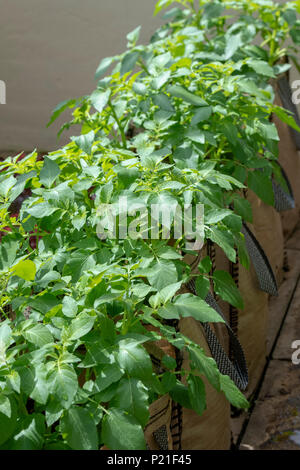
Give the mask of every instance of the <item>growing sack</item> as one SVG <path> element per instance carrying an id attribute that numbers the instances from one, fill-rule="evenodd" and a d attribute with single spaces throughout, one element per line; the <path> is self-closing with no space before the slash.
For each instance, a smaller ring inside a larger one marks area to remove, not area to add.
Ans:
<path id="1" fill-rule="evenodd" d="M 150 413 L 150 418 L 144 432 L 147 445 L 148 450 L 173 450 L 173 439 L 171 431 L 172 407 L 172 401 L 169 395 L 164 395 L 150 405 L 149 411 Z"/>
<path id="2" fill-rule="evenodd" d="M 281 217 L 274 207 L 268 205 L 258 198 L 254 192 L 249 189 L 246 192 L 246 196 L 252 207 L 253 219 L 253 232 L 268 260 L 272 268 L 278 285 L 281 284 L 283 277 L 284 253 L 284 240 L 282 226 Z"/>
<path id="3" fill-rule="evenodd" d="M 206 411 L 200 416 L 192 409 L 182 408 L 182 417 L 181 444 L 183 450 L 225 450 L 230 448 L 230 405 L 223 394 L 215 390 L 204 377 L 206 392 Z M 231 377 L 240 388 L 244 389 L 247 385 L 248 379 L 245 359 L 239 343 L 229 326 L 221 323 L 203 324 L 190 317 L 179 320 L 179 330 L 183 334 L 202 347 L 207 355 L 212 356 L 216 361 L 221 372 Z M 185 262 L 189 262 L 194 274 L 198 273 L 198 265 L 201 259 L 210 253 L 213 263 L 213 269 L 225 269 L 229 268 L 229 262 L 221 249 L 215 245 L 209 243 L 199 252 L 197 257 L 185 257 Z M 218 304 L 210 292 L 205 300 L 227 320 L 221 310 L 219 304 L 226 305 L 228 311 L 228 304 L 220 300 Z M 193 282 L 182 288 L 181 293 L 190 292 L 196 294 Z M 182 365 L 183 369 L 188 370 L 189 364 L 188 354 L 184 353 Z M 234 347 L 232 362 L 228 356 L 231 343 Z"/>
<path id="4" fill-rule="evenodd" d="M 251 396 L 257 387 L 266 362 L 266 346 L 267 336 L 268 316 L 269 312 L 268 307 L 268 294 L 262 291 L 258 281 L 258 277 L 251 261 L 249 270 L 244 267 L 239 263 L 235 266 L 236 276 L 238 280 L 238 286 L 244 301 L 244 310 L 233 309 L 232 316 L 236 318 L 235 323 L 236 332 L 244 352 L 248 369 L 249 381 L 246 393 L 247 397 Z"/>
<path id="5" fill-rule="evenodd" d="M 281 217 L 284 236 L 285 240 L 292 234 L 295 229 L 299 219 L 300 211 L 300 157 L 295 144 L 294 135 L 288 125 L 284 123 L 273 113 L 272 120 L 276 126 L 280 138 L 279 145 L 279 162 L 283 169 L 290 183 L 294 198 L 295 204 L 295 208 L 281 213 Z M 277 82 L 273 85 L 275 92 L 275 104 L 279 106 L 285 106 L 281 99 L 279 85 Z M 289 86 L 288 81 L 287 84 Z"/>
<path id="6" fill-rule="evenodd" d="M 183 450 L 229 450 L 231 440 L 230 425 L 230 405 L 223 393 L 218 392 L 203 378 L 205 384 L 206 394 L 206 402 L 207 408 L 200 417 L 194 410 L 182 408 L 182 425 L 181 444 Z M 203 348 L 207 355 L 211 355 L 209 347 L 207 343 L 205 333 L 201 324 L 191 317 L 180 319 L 179 326 L 181 332 Z M 189 362 L 188 354 L 184 354 L 182 368 L 188 370 Z"/>

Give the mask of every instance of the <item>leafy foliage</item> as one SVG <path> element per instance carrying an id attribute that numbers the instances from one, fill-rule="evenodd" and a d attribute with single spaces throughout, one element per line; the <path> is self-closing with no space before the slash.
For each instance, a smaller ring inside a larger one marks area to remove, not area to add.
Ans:
<path id="1" fill-rule="evenodd" d="M 203 376 L 235 406 L 247 408 L 247 402 L 228 376 L 221 375 L 213 358 L 207 357 L 202 349 L 175 329 L 171 321 L 190 316 L 201 322 L 223 322 L 221 318 L 204 300 L 212 282 L 217 294 L 236 307 L 243 308 L 243 300 L 230 275 L 222 271 L 211 272 L 211 260 L 207 257 L 200 262 L 196 282 L 197 295 L 179 293 L 181 286 L 195 276 L 185 261 L 185 240 L 143 238 L 99 239 L 96 226 L 102 218 L 97 209 L 100 204 L 116 203 L 125 195 L 133 204 L 204 204 L 205 238 L 219 245 L 233 263 L 246 250 L 241 229 L 243 220 L 252 221 L 251 205 L 242 197 L 242 190 L 248 186 L 266 203 L 274 204 L 274 197 L 270 176 L 278 174 L 276 163 L 278 139 L 276 127 L 268 121 L 271 112 L 298 129 L 292 117 L 282 108 L 273 105 L 273 92 L 268 81 L 289 68 L 278 60 L 288 53 L 293 60 L 292 50 L 282 47 L 289 35 L 297 45 L 299 41 L 296 1 L 279 5 L 267 0 L 254 2 L 218 0 L 211 2 L 201 0 L 196 10 L 192 0 L 159 0 L 155 13 L 175 4 L 166 14 L 167 23 L 156 32 L 148 46 L 138 45 L 139 28 L 128 34 L 128 48 L 124 54 L 102 60 L 96 72 L 97 88 L 91 95 L 64 102 L 54 110 L 50 124 L 66 109 L 74 108 L 72 121 L 65 124 L 60 132 L 75 124 L 81 124 L 81 134 L 72 138 L 67 145 L 41 159 L 35 151 L 24 158 L 10 157 L 0 164 L 0 300 L 0 448 L 25 449 L 99 449 L 103 444 L 112 449 L 145 449 L 143 430 L 149 420 L 149 404 L 167 392 L 173 399 L 201 414 L 206 406 Z M 154 369 L 148 349 L 149 343 L 164 339 L 174 348 L 188 352 L 190 359 L 190 371 L 176 370 L 176 360 L 167 354 L 162 360 L 163 374 Z M 227 7 L 236 11 L 236 21 L 229 23 Z M 251 43 L 260 35 L 264 40 L 259 47 Z M 248 261 L 245 255 L 240 258 L 246 266 Z"/>

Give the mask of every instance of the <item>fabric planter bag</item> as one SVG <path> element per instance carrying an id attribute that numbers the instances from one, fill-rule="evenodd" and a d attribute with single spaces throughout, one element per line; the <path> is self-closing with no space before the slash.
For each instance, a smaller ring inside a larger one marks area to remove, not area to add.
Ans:
<path id="1" fill-rule="evenodd" d="M 287 177 L 293 193 L 295 204 L 295 208 L 282 212 L 281 215 L 284 237 L 286 239 L 293 233 L 299 220 L 300 212 L 300 156 L 295 143 L 291 130 L 288 125 L 284 123 L 274 114 L 272 120 L 276 126 L 280 138 L 279 145 L 279 162 Z M 279 91 L 279 85 L 277 82 L 274 86 L 275 90 L 275 104 L 279 106 L 285 106 L 281 99 Z"/>

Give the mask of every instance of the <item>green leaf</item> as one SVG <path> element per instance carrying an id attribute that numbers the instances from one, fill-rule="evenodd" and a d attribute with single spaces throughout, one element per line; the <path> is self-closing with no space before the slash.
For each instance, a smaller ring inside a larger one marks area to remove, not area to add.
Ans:
<path id="1" fill-rule="evenodd" d="M 203 300 L 196 296 L 191 294 L 182 294 L 177 296 L 175 300 L 174 305 L 182 318 L 191 316 L 197 320 L 201 322 L 225 322 L 220 315 Z"/>
<path id="2" fill-rule="evenodd" d="M 166 94 L 161 93 L 156 95 L 155 95 L 152 97 L 154 104 L 160 108 L 162 110 L 167 111 L 173 113 L 175 112 L 175 110 L 170 100 Z"/>
<path id="3" fill-rule="evenodd" d="M 119 409 L 129 412 L 141 425 L 144 428 L 148 421 L 149 417 L 149 412 L 148 393 L 147 389 L 139 379 L 133 378 L 124 378 L 120 382 L 116 393 L 110 403 L 110 406 Z"/>
<path id="4" fill-rule="evenodd" d="M 35 278 L 36 271 L 36 267 L 34 262 L 30 260 L 23 260 L 25 261 L 21 261 L 16 265 L 12 268 L 13 272 L 13 274 L 27 281 L 33 281 Z"/>
<path id="5" fill-rule="evenodd" d="M 2 347 L 5 348 L 9 346 L 11 342 L 12 334 L 12 330 L 8 323 L 7 323 L 3 321 L 0 325 L 0 347 L 2 350 Z"/>
<path id="6" fill-rule="evenodd" d="M 72 341 L 76 340 L 87 334 L 92 328 L 94 324 L 96 317 L 83 312 L 74 319 L 69 326 L 66 331 L 66 336 L 67 340 Z"/>
<path id="7" fill-rule="evenodd" d="M 131 72 L 134 68 L 139 57 L 140 53 L 141 52 L 136 51 L 132 51 L 134 52 L 127 53 L 123 58 L 121 64 L 121 76 L 125 74 L 126 73 Z"/>
<path id="8" fill-rule="evenodd" d="M 0 445 L 1 445 L 8 440 L 16 429 L 18 413 L 17 415 L 17 407 L 14 399 L 9 396 L 8 397 L 4 395 L 0 391 Z"/>
<path id="9" fill-rule="evenodd" d="M 15 260 L 19 244 L 19 242 L 11 237 L 12 236 L 7 236 L 1 240 L 0 249 L 0 271 L 3 271 L 10 268 Z"/>
<path id="10" fill-rule="evenodd" d="M 223 60 L 228 61 L 235 53 L 239 48 L 241 44 L 241 36 L 240 34 L 236 34 L 234 35 L 230 35 L 227 39 L 224 56 L 223 55 Z"/>
<path id="11" fill-rule="evenodd" d="M 141 27 L 142 26 L 138 26 L 138 27 L 134 29 L 134 30 L 127 34 L 126 39 L 127 37 L 128 42 L 127 47 L 134 47 L 139 38 Z"/>
<path id="12" fill-rule="evenodd" d="M 258 60 L 252 59 L 248 61 L 248 64 L 257 74 L 265 76 L 274 78 L 275 76 L 273 68 L 266 62 L 262 60 Z"/>
<path id="13" fill-rule="evenodd" d="M 208 107 L 203 107 L 197 110 L 193 116 L 191 121 L 191 125 L 194 126 L 201 122 L 208 120 L 211 117 L 212 113 L 212 107 L 210 106 L 206 106 Z"/>
<path id="14" fill-rule="evenodd" d="M 240 390 L 236 387 L 234 383 L 230 378 L 229 376 L 225 375 L 220 375 L 220 386 L 226 397 L 231 404 L 236 407 L 246 409 L 250 406 L 247 400 Z"/>
<path id="15" fill-rule="evenodd" d="M 44 164 L 40 172 L 40 182 L 49 189 L 59 175 L 61 170 L 60 169 L 56 162 L 51 159 L 45 156 L 44 160 Z"/>
<path id="16" fill-rule="evenodd" d="M 38 403 L 45 405 L 47 402 L 49 394 L 49 385 L 47 379 L 48 370 L 45 364 L 42 363 L 37 365 L 34 369 L 34 387 L 31 393 L 30 392 L 30 397 Z"/>
<path id="17" fill-rule="evenodd" d="M 177 364 L 176 360 L 173 357 L 166 355 L 162 358 L 162 364 L 169 369 L 171 369 L 171 370 L 176 368 Z"/>
<path id="18" fill-rule="evenodd" d="M 45 325 L 41 324 L 38 324 L 31 326 L 24 331 L 22 333 L 25 339 L 30 342 L 39 347 L 43 347 L 45 345 L 54 341 L 53 337 L 49 330 Z"/>
<path id="19" fill-rule="evenodd" d="M 157 259 L 154 265 L 150 268 L 144 271 L 145 276 L 148 278 L 150 284 L 158 290 L 161 290 L 171 284 L 175 284 L 177 281 L 177 272 L 175 264 L 171 261 L 166 260 L 162 259 Z"/>
<path id="20" fill-rule="evenodd" d="M 221 270 L 218 270 L 213 273 L 213 280 L 214 284 L 215 292 L 218 295 L 224 300 L 228 302 L 232 305 L 240 309 L 244 309 L 244 305 L 242 297 L 234 281 L 229 273 Z"/>
<path id="21" fill-rule="evenodd" d="M 208 224 L 214 224 L 221 221 L 222 220 L 229 215 L 233 214 L 231 213 L 233 212 L 228 209 L 214 209 L 205 213 L 205 223 Z"/>
<path id="22" fill-rule="evenodd" d="M 168 371 L 163 374 L 161 382 L 165 393 L 167 393 L 173 389 L 176 385 L 176 376 L 175 374 Z"/>
<path id="23" fill-rule="evenodd" d="M 205 299 L 209 291 L 210 287 L 210 282 L 208 278 L 203 276 L 198 276 L 195 283 L 196 290 L 197 294 L 200 298 Z"/>
<path id="24" fill-rule="evenodd" d="M 69 99 L 71 100 L 66 100 L 58 104 L 55 108 L 51 116 L 51 118 L 47 125 L 48 128 L 60 115 L 60 114 L 68 108 L 72 108 L 76 106 L 77 100 L 75 99 Z"/>
<path id="25" fill-rule="evenodd" d="M 14 176 L 10 176 L 6 178 L 1 178 L 0 185 L 0 196 L 4 197 L 2 198 L 7 198 L 8 194 L 10 191 L 15 185 L 17 180 L 16 179 Z"/>
<path id="26" fill-rule="evenodd" d="M 199 268 L 200 273 L 208 273 L 211 271 L 212 267 L 212 262 L 209 256 L 206 256 L 206 257 L 202 259 L 198 265 L 198 270 Z"/>
<path id="27" fill-rule="evenodd" d="M 162 73 L 157 77 L 155 77 L 152 81 L 152 86 L 155 90 L 159 90 L 165 83 L 167 83 L 171 75 L 171 73 L 170 71 L 166 71 Z"/>
<path id="28" fill-rule="evenodd" d="M 109 89 L 105 91 L 100 90 L 96 90 L 91 94 L 90 99 L 92 104 L 96 110 L 100 113 L 101 113 L 107 104 L 109 100 L 111 92 L 111 90 Z"/>
<path id="29" fill-rule="evenodd" d="M 218 369 L 217 365 L 214 359 L 205 355 L 204 350 L 197 347 L 192 345 L 186 347 L 190 355 L 191 362 L 196 369 L 198 373 L 203 374 L 208 380 L 214 388 L 218 391 L 220 390 L 220 373 Z"/>
<path id="30" fill-rule="evenodd" d="M 1 393 L 0 396 L 0 413 L 1 415 L 5 415 L 7 418 L 11 418 L 12 416 L 12 410 L 11 403 L 9 397 Z"/>
<path id="31" fill-rule="evenodd" d="M 108 365 L 105 365 L 101 371 L 99 375 L 97 375 L 95 382 L 95 389 L 98 393 L 104 390 L 108 387 L 113 383 L 118 382 L 124 374 L 123 372 L 117 364 L 112 364 Z"/>
<path id="32" fill-rule="evenodd" d="M 143 430 L 141 426 L 137 420 L 129 414 L 122 410 L 119 410 L 115 408 L 110 408 L 108 414 L 104 417 L 102 425 L 102 432 L 101 436 L 104 443 L 110 450 L 146 450 L 146 445 Z"/>
<path id="33" fill-rule="evenodd" d="M 98 79 L 102 76 L 103 76 L 115 59 L 114 57 L 110 57 L 102 59 L 97 69 L 95 74 L 95 78 Z"/>
<path id="34" fill-rule="evenodd" d="M 92 146 L 95 139 L 95 135 L 94 131 L 90 131 L 89 133 L 76 137 L 72 137 L 72 139 L 80 149 L 88 155 L 91 155 L 92 151 Z"/>
<path id="35" fill-rule="evenodd" d="M 248 173 L 248 185 L 257 196 L 264 202 L 269 205 L 274 205 L 274 195 L 272 182 L 271 178 L 266 175 L 260 170 L 255 170 L 257 171 L 252 171 Z"/>
<path id="36" fill-rule="evenodd" d="M 231 236 L 228 232 L 221 229 L 215 226 L 211 226 L 207 234 L 208 238 L 209 238 L 218 245 L 222 248 L 229 260 L 235 263 L 236 261 L 236 252 L 234 248 L 234 242 Z"/>
<path id="37" fill-rule="evenodd" d="M 44 440 L 44 435 L 46 430 L 45 423 L 45 417 L 41 414 L 35 414 L 24 417 L 22 417 L 18 424 L 17 430 L 14 436 L 7 443 L 7 448 L 10 450 L 40 450 L 43 448 Z"/>
<path id="38" fill-rule="evenodd" d="M 158 309 L 158 315 L 163 318 L 168 319 L 176 319 L 188 317 L 192 317 L 198 321 L 203 322 L 224 322 L 220 315 L 203 300 L 197 296 L 190 294 L 181 294 L 176 297 L 174 303 L 168 303 L 162 307 Z"/>
<path id="39" fill-rule="evenodd" d="M 287 124 L 291 127 L 299 132 L 300 132 L 300 127 L 297 125 L 293 116 L 287 113 L 287 111 L 281 107 L 277 106 L 273 106 L 272 110 L 280 119 L 283 122 Z"/>
<path id="40" fill-rule="evenodd" d="M 98 450 L 99 445 L 98 440 L 98 435 L 96 426 L 94 420 L 88 411 L 78 406 L 74 406 L 67 410 L 64 414 L 60 421 L 61 432 L 68 445 L 74 450 Z"/>
<path id="41" fill-rule="evenodd" d="M 200 415 L 205 411 L 206 407 L 206 398 L 205 387 L 204 383 L 201 378 L 190 373 L 187 380 L 188 384 L 188 391 L 191 404 L 194 410 Z"/>
<path id="42" fill-rule="evenodd" d="M 62 311 L 64 315 L 71 318 L 76 316 L 78 310 L 78 306 L 76 301 L 72 297 L 66 296 L 65 296 L 63 300 L 62 307 Z"/>
<path id="43" fill-rule="evenodd" d="M 74 370 L 72 366 L 68 364 L 62 364 L 56 363 L 54 368 L 51 371 L 48 377 L 48 381 L 50 385 L 50 391 L 57 399 L 60 403 L 63 408 L 69 408 L 73 402 L 76 393 L 78 388 L 78 384 L 77 375 Z"/>
<path id="44" fill-rule="evenodd" d="M 194 408 L 193 407 L 190 401 L 190 397 L 188 387 L 183 384 L 179 382 L 177 382 L 176 386 L 170 391 L 170 395 L 173 400 L 177 403 L 178 403 L 185 408 L 190 409 Z"/>
<path id="45" fill-rule="evenodd" d="M 237 195 L 234 195 L 234 206 L 235 212 L 239 215 L 246 221 L 250 222 L 250 224 L 253 220 L 252 212 L 252 208 L 251 204 L 248 200 Z"/>
<path id="46" fill-rule="evenodd" d="M 124 339 L 119 342 L 119 350 L 116 356 L 116 358 L 121 368 L 123 368 L 130 376 L 142 379 L 151 377 L 152 371 L 152 363 L 149 355 L 142 346 L 136 343 L 136 341 L 129 339 Z"/>
<path id="47" fill-rule="evenodd" d="M 208 103 L 198 96 L 190 92 L 184 88 L 178 85 L 169 86 L 167 91 L 173 96 L 179 98 L 195 106 L 208 106 Z"/>

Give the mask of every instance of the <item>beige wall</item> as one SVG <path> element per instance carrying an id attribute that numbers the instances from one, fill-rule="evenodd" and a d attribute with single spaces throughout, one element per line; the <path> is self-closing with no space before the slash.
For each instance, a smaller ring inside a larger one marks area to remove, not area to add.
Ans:
<path id="1" fill-rule="evenodd" d="M 0 80 L 6 83 L 6 105 L 0 104 L 0 151 L 13 150 L 31 150 L 36 147 L 40 150 L 52 150 L 67 141 L 67 135 L 57 142 L 56 136 L 61 120 L 47 129 L 46 124 L 54 107 L 63 100 L 88 94 L 95 88 L 94 73 L 102 58 L 122 52 L 126 46 L 126 34 L 137 26 L 142 25 L 141 41 L 146 42 L 160 23 L 159 18 L 153 18 L 153 11 L 156 0 L 0 0 Z M 294 71 L 292 78 L 299 78 L 298 74 Z M 74 134 L 75 129 L 68 134 Z"/>
<path id="2" fill-rule="evenodd" d="M 147 41 L 160 22 L 153 15 L 155 0 L 0 0 L 0 79 L 6 83 L 6 105 L 0 104 L 0 150 L 30 150 L 36 147 L 42 150 L 51 150 L 57 147 L 67 139 L 62 139 L 58 145 L 56 137 L 58 125 L 46 129 L 46 124 L 54 107 L 61 101 L 89 93 L 95 88 L 94 73 L 101 58 L 122 52 L 126 46 L 126 34 L 137 26 L 142 25 L 141 40 Z"/>

